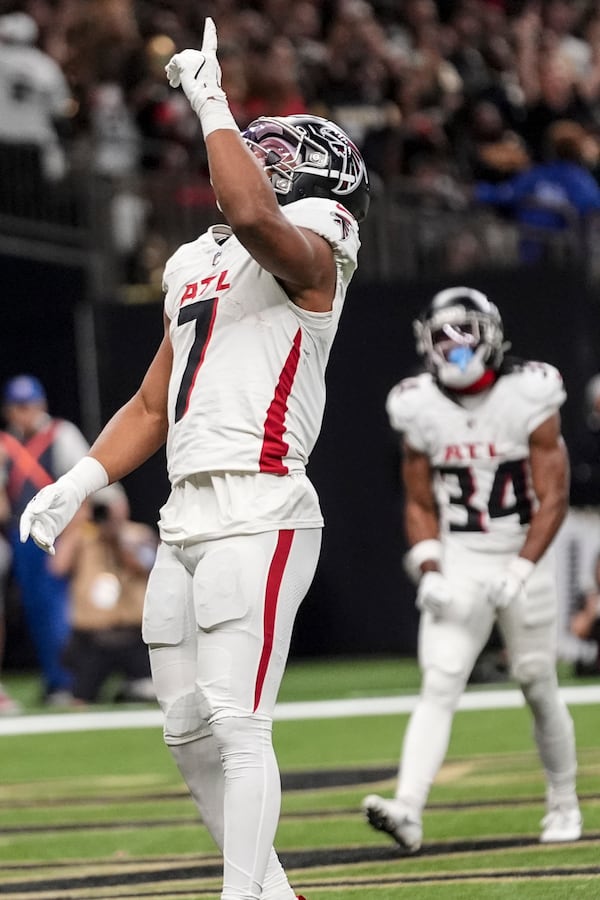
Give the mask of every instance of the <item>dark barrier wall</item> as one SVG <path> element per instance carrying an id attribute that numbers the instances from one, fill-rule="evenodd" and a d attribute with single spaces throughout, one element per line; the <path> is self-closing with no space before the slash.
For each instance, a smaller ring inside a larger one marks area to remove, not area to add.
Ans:
<path id="1" fill-rule="evenodd" d="M 45 384 L 51 409 L 55 415 L 76 421 L 80 420 L 78 377 L 75 347 L 74 311 L 84 294 L 84 274 L 82 270 L 0 256 L 0 275 L 2 287 L 2 304 L 0 342 L 0 384 L 17 373 L 28 372 L 37 375 Z"/>
<path id="2" fill-rule="evenodd" d="M 388 427 L 384 406 L 387 392 L 398 379 L 413 372 L 416 365 L 411 322 L 436 289 L 463 282 L 462 278 L 418 284 L 352 284 L 328 370 L 328 400 L 322 433 L 310 463 L 310 474 L 319 491 L 326 520 L 321 560 L 314 583 L 299 614 L 292 651 L 297 656 L 388 652 L 411 653 L 415 651 L 416 621 L 413 590 L 402 573 L 403 537 L 401 523 L 402 499 L 397 477 L 399 462 L 397 440 Z M 467 283 L 485 291 L 500 305 L 515 354 L 550 361 L 562 370 L 569 395 L 562 415 L 568 444 L 582 427 L 582 393 L 586 380 L 600 369 L 600 303 L 578 272 L 542 270 L 470 274 Z M 77 276 L 46 267 L 43 273 L 28 264 L 13 286 L 6 308 L 2 371 L 6 375 L 26 369 L 34 371 L 46 382 L 55 412 L 78 420 L 74 342 L 70 313 L 77 300 Z M 161 305 L 97 307 L 96 319 L 103 422 L 134 392 L 163 335 Z M 135 517 L 154 523 L 168 489 L 161 452 L 125 481 Z"/>
<path id="3" fill-rule="evenodd" d="M 315 580 L 298 618 L 293 647 L 295 655 L 372 652 L 414 652 L 416 631 L 413 591 L 402 572 L 401 560 L 404 549 L 401 521 L 402 498 L 398 482 L 399 459 L 397 441 L 388 426 L 384 406 L 387 392 L 398 379 L 412 372 L 417 364 L 411 322 L 431 295 L 450 282 L 425 284 L 383 285 L 354 284 L 349 296 L 328 369 L 328 400 L 322 434 L 311 459 L 310 474 L 319 491 L 326 520 L 321 561 Z M 480 273 L 469 278 L 469 283 L 487 292 L 500 305 L 515 354 L 550 361 L 562 369 L 570 396 L 563 415 L 565 433 L 576 433 L 582 422 L 581 397 L 586 379 L 600 369 L 600 306 L 577 272 L 530 271 L 523 273 Z M 161 309 L 153 307 L 99 309 L 98 322 L 102 365 L 103 413 L 107 417 L 135 388 L 163 333 Z M 152 522 L 168 491 L 161 453 L 126 483 L 136 514 Z"/>

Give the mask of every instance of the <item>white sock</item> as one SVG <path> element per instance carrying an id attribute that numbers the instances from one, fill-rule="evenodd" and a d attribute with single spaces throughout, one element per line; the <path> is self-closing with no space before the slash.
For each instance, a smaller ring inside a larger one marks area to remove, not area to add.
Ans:
<path id="1" fill-rule="evenodd" d="M 204 823 L 222 853 L 224 844 L 224 779 L 223 766 L 216 740 L 211 733 L 185 744 L 169 745 L 169 749 L 197 807 Z M 294 900 L 295 896 L 275 850 L 271 847 L 260 900 Z"/>
<path id="2" fill-rule="evenodd" d="M 558 687 L 555 679 L 547 679 L 542 682 L 523 687 L 523 692 L 534 717 L 534 737 L 547 779 L 549 801 L 560 805 L 577 806 L 576 785 L 575 781 L 577 765 L 573 722 L 567 707 L 559 694 Z"/>
<path id="3" fill-rule="evenodd" d="M 448 748 L 453 716 L 453 711 L 427 698 L 421 698 L 411 716 L 404 738 L 397 785 L 396 798 L 404 803 L 420 817 L 426 803 L 433 781 L 443 762 Z"/>

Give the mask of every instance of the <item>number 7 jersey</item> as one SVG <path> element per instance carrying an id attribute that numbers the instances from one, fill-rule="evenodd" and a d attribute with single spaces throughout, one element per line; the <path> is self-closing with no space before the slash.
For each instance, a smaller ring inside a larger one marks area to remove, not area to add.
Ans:
<path id="1" fill-rule="evenodd" d="M 557 369 L 547 363 L 515 361 L 484 395 L 470 395 L 463 404 L 442 391 L 429 373 L 405 379 L 389 391 L 386 407 L 392 428 L 403 434 L 410 447 L 428 456 L 433 472 L 435 494 L 439 512 L 441 537 L 449 537 L 474 550 L 512 552 L 520 550 L 537 502 L 531 479 L 529 459 L 529 435 L 544 421 L 556 412 L 566 399 L 562 378 Z"/>
<path id="2" fill-rule="evenodd" d="M 173 359 L 168 398 L 169 431 L 167 442 L 167 465 L 172 486 L 194 474 L 225 472 L 283 474 L 303 472 L 321 426 L 325 402 L 325 370 L 349 283 L 357 263 L 359 243 L 357 223 L 345 208 L 327 199 L 308 198 L 286 205 L 281 211 L 299 227 L 308 228 L 324 237 L 332 245 L 337 271 L 336 290 L 331 313 L 307 312 L 291 302 L 275 277 L 259 265 L 225 225 L 214 226 L 195 241 L 180 247 L 165 265 L 165 312 L 169 320 Z"/>

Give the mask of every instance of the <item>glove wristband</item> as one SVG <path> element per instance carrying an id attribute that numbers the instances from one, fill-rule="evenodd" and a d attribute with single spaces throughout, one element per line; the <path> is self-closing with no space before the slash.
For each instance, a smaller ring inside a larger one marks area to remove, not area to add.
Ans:
<path id="1" fill-rule="evenodd" d="M 507 568 L 507 570 L 524 584 L 532 574 L 535 567 L 535 563 L 521 556 L 517 556 L 511 560 Z"/>
<path id="2" fill-rule="evenodd" d="M 205 138 L 214 131 L 223 129 L 228 130 L 233 130 L 239 133 L 239 129 L 228 105 L 226 100 L 210 97 L 203 101 L 196 113 L 199 118 L 203 134 Z"/>
<path id="3" fill-rule="evenodd" d="M 105 469 L 98 460 L 90 456 L 85 456 L 63 477 L 67 478 L 73 482 L 81 496 L 82 500 L 98 490 L 108 485 L 109 481 L 108 475 Z"/>
<path id="4" fill-rule="evenodd" d="M 417 543 L 405 554 L 404 561 L 404 567 L 406 572 L 413 582 L 417 584 L 423 574 L 421 570 L 422 563 L 430 561 L 440 564 L 442 556 L 442 547 L 441 542 L 437 539 L 426 539 Z"/>

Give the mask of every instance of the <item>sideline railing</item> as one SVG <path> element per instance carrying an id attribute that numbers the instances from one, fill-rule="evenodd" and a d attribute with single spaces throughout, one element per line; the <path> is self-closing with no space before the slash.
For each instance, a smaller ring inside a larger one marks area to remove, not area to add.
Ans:
<path id="1" fill-rule="evenodd" d="M 61 182 L 48 182 L 42 175 L 35 147 L 0 144 L 0 253 L 83 266 L 89 268 L 91 300 L 160 297 L 159 271 L 168 255 L 181 243 L 192 239 L 220 218 L 206 174 L 192 171 L 137 171 L 129 176 L 109 177 L 95 173 L 80 161 Z M 456 195 L 425 189 L 409 179 L 398 179 L 384 186 L 375 182 L 370 213 L 361 230 L 360 280 L 381 281 L 416 278 L 433 274 L 452 276 L 483 266 L 515 268 L 523 264 L 523 242 L 536 242 L 541 246 L 540 258 L 554 265 L 580 265 L 592 281 L 600 281 L 600 215 L 592 215 L 583 224 L 573 209 L 564 208 L 565 227 L 558 231 L 519 225 L 490 209 L 459 202 Z"/>

